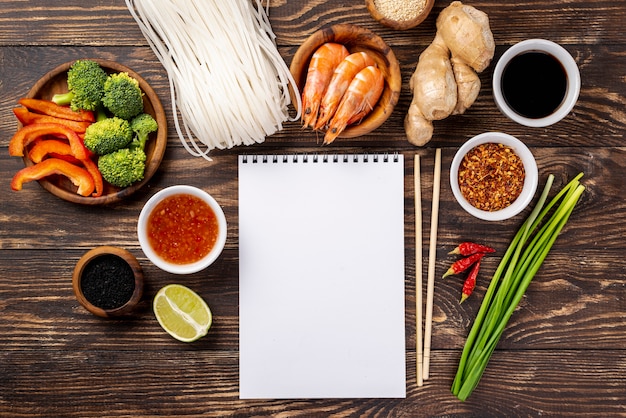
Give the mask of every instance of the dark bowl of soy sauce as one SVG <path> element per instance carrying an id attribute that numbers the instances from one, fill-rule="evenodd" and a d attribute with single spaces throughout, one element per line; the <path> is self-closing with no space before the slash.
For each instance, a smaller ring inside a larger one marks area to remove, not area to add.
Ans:
<path id="1" fill-rule="evenodd" d="M 119 247 L 107 246 L 102 246 L 93 249 L 84 254 L 76 264 L 73 274 L 73 289 L 77 299 L 82 306 L 93 314 L 102 317 L 119 317 L 131 314 L 141 299 L 143 292 L 143 274 L 142 269 L 136 258 L 128 251 Z"/>
<path id="2" fill-rule="evenodd" d="M 551 125 L 559 121 L 569 114 L 576 102 L 580 91 L 580 76 L 578 68 L 572 56 L 561 46 L 551 41 L 540 39 L 529 39 L 514 45 L 505 52 L 498 62 L 494 71 L 493 81 L 494 99 L 500 111 L 511 119 L 525 126 L 538 127 L 543 127 Z"/>

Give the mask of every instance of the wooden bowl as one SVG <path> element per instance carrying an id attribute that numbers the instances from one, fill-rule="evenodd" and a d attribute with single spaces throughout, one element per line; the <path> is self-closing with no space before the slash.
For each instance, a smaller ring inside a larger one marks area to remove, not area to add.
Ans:
<path id="1" fill-rule="evenodd" d="M 386 26 L 398 30 L 406 30 L 414 27 L 423 22 L 430 13 L 434 4 L 434 0 L 426 0 L 424 7 L 418 14 L 406 19 L 401 19 L 386 15 L 379 10 L 376 6 L 376 0 L 365 0 L 366 5 L 368 10 L 374 19 Z M 401 4 L 403 0 L 386 0 L 389 1 L 394 1 Z"/>
<path id="2" fill-rule="evenodd" d="M 332 42 L 344 44 L 350 53 L 361 52 L 367 52 L 372 58 L 383 73 L 385 81 L 383 92 L 379 100 L 372 111 L 359 123 L 348 126 L 339 136 L 339 138 L 352 138 L 368 134 L 380 126 L 391 114 L 399 98 L 402 82 L 399 64 L 391 48 L 378 36 L 369 30 L 350 24 L 338 24 L 319 30 L 309 37 L 299 48 L 294 56 L 290 66 L 290 70 L 300 91 L 304 88 L 307 72 L 312 55 L 323 43 Z"/>
<path id="3" fill-rule="evenodd" d="M 99 63 L 104 70 L 108 73 L 126 72 L 138 81 L 141 89 L 144 93 L 144 112 L 152 115 L 157 122 L 159 127 L 156 133 L 151 134 L 150 140 L 146 144 L 145 150 L 147 158 L 144 179 L 125 188 L 119 188 L 104 182 L 104 191 L 101 197 L 81 196 L 76 193 L 77 188 L 65 176 L 53 175 L 39 180 L 39 184 L 45 189 L 57 197 L 71 202 L 88 205 L 101 205 L 114 203 L 132 194 L 145 185 L 156 172 L 162 160 L 165 151 L 167 140 L 167 121 L 163 107 L 157 95 L 148 83 L 138 74 L 129 68 L 116 62 L 98 59 L 90 59 Z M 27 98 L 33 98 L 50 100 L 54 94 L 67 92 L 67 71 L 75 61 L 71 61 L 57 67 L 39 79 L 27 94 Z M 32 162 L 26 152 L 23 159 L 26 166 L 32 166 Z M 22 125 L 18 123 L 18 130 Z"/>
<path id="4" fill-rule="evenodd" d="M 84 254 L 79 260 L 74 269 L 72 280 L 73 290 L 77 299 L 82 306 L 94 315 L 102 317 L 115 317 L 124 316 L 130 314 L 140 301 L 143 293 L 144 282 L 142 269 L 136 258 L 132 254 L 126 250 L 118 247 L 108 246 L 102 246 L 93 249 Z M 130 268 L 134 276 L 134 289 L 131 296 L 126 303 L 118 307 L 110 309 L 103 308 L 95 305 L 86 298 L 83 292 L 82 283 L 83 274 L 88 265 L 93 261 L 101 257 L 114 256 L 121 258 Z"/>

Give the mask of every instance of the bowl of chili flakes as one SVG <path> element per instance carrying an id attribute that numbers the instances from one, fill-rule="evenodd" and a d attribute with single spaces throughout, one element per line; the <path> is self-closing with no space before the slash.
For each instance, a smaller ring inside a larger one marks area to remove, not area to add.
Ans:
<path id="1" fill-rule="evenodd" d="M 499 221 L 513 217 L 525 209 L 534 197 L 538 183 L 538 170 L 534 156 L 524 143 L 511 135 L 499 132 L 486 132 L 472 138 L 462 145 L 455 155 L 450 170 L 450 183 L 455 198 L 465 211 L 480 219 L 491 221 Z"/>

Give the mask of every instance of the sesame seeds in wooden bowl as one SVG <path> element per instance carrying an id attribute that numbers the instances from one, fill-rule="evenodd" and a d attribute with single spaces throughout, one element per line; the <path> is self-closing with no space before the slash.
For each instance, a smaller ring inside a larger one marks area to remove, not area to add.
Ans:
<path id="1" fill-rule="evenodd" d="M 391 28 L 398 30 L 404 30 L 412 28 L 424 21 L 429 14 L 434 4 L 434 0 L 366 0 L 365 3 L 372 17 L 382 24 Z"/>
<path id="2" fill-rule="evenodd" d="M 90 250 L 80 258 L 73 271 L 72 284 L 75 295 L 80 304 L 92 314 L 102 317 L 119 317 L 131 314 L 141 300 L 143 294 L 144 282 L 143 271 L 137 259 L 128 251 L 122 248 L 111 246 L 101 246 Z"/>

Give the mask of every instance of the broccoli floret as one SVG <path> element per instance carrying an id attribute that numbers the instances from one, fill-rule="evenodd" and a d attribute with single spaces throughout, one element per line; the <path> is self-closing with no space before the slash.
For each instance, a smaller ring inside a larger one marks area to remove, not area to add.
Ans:
<path id="1" fill-rule="evenodd" d="M 52 101 L 60 105 L 70 105 L 70 108 L 75 111 L 84 110 L 94 111 L 101 105 L 101 101 L 104 93 L 104 85 L 108 77 L 108 75 L 97 62 L 90 60 L 77 60 L 72 64 L 67 73 L 68 92 L 56 94 L 52 97 Z"/>
<path id="2" fill-rule="evenodd" d="M 98 155 L 103 155 L 111 153 L 129 145 L 133 139 L 133 132 L 128 121 L 117 117 L 111 117 L 93 123 L 86 128 L 84 139 L 84 143 L 87 148 Z"/>
<path id="3" fill-rule="evenodd" d="M 143 147 L 148 139 L 150 133 L 154 132 L 158 130 L 158 125 L 155 119 L 149 114 L 145 113 L 141 113 L 130 121 L 131 128 L 136 135 L 136 140 L 138 140 L 141 145 L 139 146 Z"/>
<path id="4" fill-rule="evenodd" d="M 101 156 L 98 161 L 98 166 L 103 177 L 106 181 L 115 186 L 122 187 L 126 187 L 144 178 L 146 155 L 144 149 L 150 134 L 158 129 L 158 124 L 150 114 L 142 113 L 131 120 L 130 127 L 136 136 L 128 148 L 124 148 L 109 154 Z"/>
<path id="5" fill-rule="evenodd" d="M 119 72 L 121 73 L 111 74 L 104 83 L 104 94 L 102 100 L 103 105 L 115 116 L 124 119 L 129 120 L 143 112 L 143 94 L 139 86 L 138 81 L 125 72 Z"/>
<path id="6" fill-rule="evenodd" d="M 143 179 L 145 170 L 146 155 L 143 147 L 138 140 L 134 140 L 130 147 L 121 149 L 112 153 L 99 157 L 98 162 L 98 167 L 104 180 L 113 185 L 119 187 L 127 187 L 134 183 Z"/>

